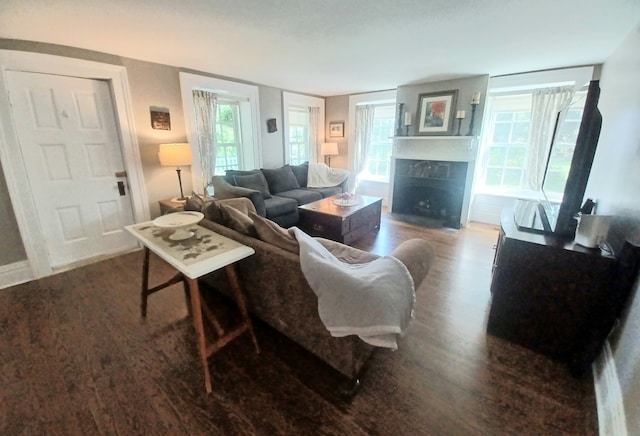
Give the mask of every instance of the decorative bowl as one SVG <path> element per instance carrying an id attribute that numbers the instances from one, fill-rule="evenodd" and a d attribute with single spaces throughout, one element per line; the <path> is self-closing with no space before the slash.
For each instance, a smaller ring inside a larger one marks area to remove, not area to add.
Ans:
<path id="1" fill-rule="evenodd" d="M 174 229 L 174 233 L 169 236 L 169 239 L 177 241 L 187 239 L 194 236 L 194 232 L 187 230 L 187 227 L 198 223 L 204 218 L 204 214 L 200 212 L 190 211 L 184 211 L 182 212 L 176 212 L 161 216 L 153 220 L 153 225 L 160 228 Z"/>

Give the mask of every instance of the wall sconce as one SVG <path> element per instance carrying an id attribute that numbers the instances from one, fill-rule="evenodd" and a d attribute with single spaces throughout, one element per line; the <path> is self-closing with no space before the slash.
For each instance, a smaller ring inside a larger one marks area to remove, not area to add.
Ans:
<path id="1" fill-rule="evenodd" d="M 336 156 L 339 154 L 338 149 L 338 144 L 336 143 L 325 143 L 321 144 L 321 149 L 320 154 L 324 156 L 328 156 L 328 164 L 329 168 L 331 166 L 330 164 L 331 156 Z"/>
<path id="2" fill-rule="evenodd" d="M 188 143 L 174 143 L 170 144 L 160 144 L 158 155 L 161 166 L 175 166 L 178 177 L 180 189 L 180 197 L 172 199 L 172 201 L 185 202 L 187 198 L 184 196 L 181 179 L 181 166 L 188 166 L 192 164 L 192 154 L 190 146 Z"/>

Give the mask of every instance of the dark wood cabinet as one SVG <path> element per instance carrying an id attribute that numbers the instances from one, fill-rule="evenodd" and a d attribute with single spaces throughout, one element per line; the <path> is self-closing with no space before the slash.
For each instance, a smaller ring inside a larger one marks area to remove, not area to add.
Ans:
<path id="1" fill-rule="evenodd" d="M 615 257 L 598 249 L 589 249 L 557 236 L 531 233 L 518 230 L 514 222 L 512 210 L 504 210 L 501 219 L 501 230 L 496 248 L 491 285 L 492 300 L 487 329 L 488 333 L 508 340 L 556 359 L 570 363 L 588 359 L 585 354 L 591 332 L 598 323 L 598 315 L 608 303 L 608 294 L 615 277 L 617 265 Z"/>

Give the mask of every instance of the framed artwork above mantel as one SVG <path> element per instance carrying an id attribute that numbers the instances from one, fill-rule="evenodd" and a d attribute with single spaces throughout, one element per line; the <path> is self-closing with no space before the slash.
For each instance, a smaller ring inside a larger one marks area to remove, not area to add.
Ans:
<path id="1" fill-rule="evenodd" d="M 451 135 L 453 131 L 454 110 L 455 110 L 458 90 L 449 90 L 436 92 L 419 94 L 418 105 L 418 124 L 416 130 L 416 135 Z"/>

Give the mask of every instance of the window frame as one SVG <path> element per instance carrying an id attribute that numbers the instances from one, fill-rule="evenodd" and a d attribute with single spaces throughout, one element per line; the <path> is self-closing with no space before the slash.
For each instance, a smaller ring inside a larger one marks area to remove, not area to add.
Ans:
<path id="1" fill-rule="evenodd" d="M 285 164 L 290 164 L 291 158 L 291 148 L 289 142 L 289 131 L 290 127 L 289 116 L 289 111 L 290 107 L 297 108 L 317 107 L 319 112 L 318 114 L 317 141 L 318 146 L 325 141 L 325 99 L 306 95 L 283 91 L 283 130 L 284 160 Z M 315 162 L 321 162 L 320 150 L 316 150 L 312 154 L 308 148 L 307 156 L 315 156 Z"/>
<path id="2" fill-rule="evenodd" d="M 355 130 L 356 106 L 364 104 L 390 104 L 397 105 L 397 92 L 394 88 L 393 90 L 380 91 L 376 92 L 352 95 L 349 96 L 348 135 L 348 170 L 355 173 L 355 142 L 356 134 Z M 362 181 L 369 182 L 378 182 L 388 184 L 390 183 L 392 159 L 390 155 L 389 163 L 390 167 L 390 176 L 388 180 L 384 181 L 372 179 L 362 179 Z M 393 148 L 392 153 L 393 156 Z"/>
<path id="3" fill-rule="evenodd" d="M 520 183 L 518 187 L 507 187 L 488 185 L 485 183 L 488 170 L 490 169 L 489 162 L 493 141 L 492 141 L 495 131 L 495 124 L 493 117 L 497 117 L 498 113 L 505 113 L 530 112 L 530 91 L 523 91 L 505 94 L 490 93 L 486 100 L 487 104 L 485 112 L 485 117 L 486 131 L 481 135 L 482 164 L 478 176 L 475 189 L 479 192 L 503 195 L 511 193 L 515 195 L 528 194 L 526 189 L 521 188 L 523 179 L 525 176 L 525 164 L 519 169 L 523 172 L 520 177 Z M 520 102 L 509 105 L 504 105 L 504 107 L 495 108 L 496 103 L 494 99 L 499 98 L 520 97 L 526 97 L 529 101 L 524 104 Z M 528 144 L 528 139 L 522 146 L 526 155 Z M 507 142 L 504 146 L 505 148 L 512 145 L 516 147 L 515 143 Z M 506 163 L 499 168 L 507 169 Z M 502 177 L 504 180 L 504 173 Z"/>
<path id="4" fill-rule="evenodd" d="M 194 191 L 201 193 L 205 185 L 209 185 L 210 181 L 203 180 L 197 130 L 194 111 L 193 97 L 192 93 L 193 89 L 201 89 L 218 94 L 220 98 L 239 101 L 241 114 L 240 119 L 240 126 L 243 144 L 242 149 L 241 169 L 262 168 L 262 141 L 261 143 L 259 90 L 257 86 L 189 73 L 180 72 L 179 75 L 183 109 L 188 140 L 191 145 L 193 160 L 191 167 L 192 186 Z"/>
<path id="5" fill-rule="evenodd" d="M 242 161 L 242 144 L 241 115 L 240 102 L 232 99 L 223 99 L 219 98 L 217 104 L 218 110 L 223 104 L 224 105 L 233 107 L 233 119 L 231 127 L 234 133 L 234 137 L 237 138 L 234 143 L 221 143 L 216 140 L 216 163 L 218 163 L 221 156 L 220 149 L 223 148 L 232 147 L 236 149 L 236 155 L 237 165 L 229 165 L 226 150 L 224 154 L 224 157 L 227 164 L 223 166 L 217 165 L 214 166 L 214 175 L 224 175 L 228 169 L 239 169 L 243 168 Z M 217 111 L 216 128 L 216 136 L 218 136 L 220 132 L 220 122 L 218 118 L 220 111 Z M 216 171 L 221 167 L 223 171 Z"/>
<path id="6" fill-rule="evenodd" d="M 367 151 L 368 161 L 365 165 L 365 169 L 359 174 L 360 180 L 364 180 L 376 182 L 390 183 L 391 171 L 391 156 L 393 152 L 393 138 L 396 126 L 395 127 L 396 109 L 396 102 L 395 101 L 383 102 L 374 104 L 375 107 L 374 111 L 377 111 L 378 108 L 390 108 L 392 113 L 391 120 L 392 124 L 388 139 L 388 144 L 390 148 L 389 156 L 387 162 L 387 175 L 382 176 L 368 172 L 369 161 L 371 160 L 372 152 L 371 148 Z M 375 112 L 374 113 L 374 120 L 375 118 Z M 368 147 L 371 147 L 370 143 Z M 381 162 L 383 161 L 379 160 L 377 161 Z"/>
<path id="7" fill-rule="evenodd" d="M 490 97 L 500 95 L 504 96 L 531 93 L 537 89 L 572 84 L 579 90 L 593 78 L 594 66 L 587 66 L 554 70 L 549 70 L 536 72 L 494 77 L 490 78 L 488 89 L 487 105 L 489 105 Z M 489 127 L 489 121 L 492 111 L 489 106 L 484 112 L 483 129 L 479 150 L 479 156 L 472 195 L 480 194 L 516 198 L 522 198 L 539 199 L 539 192 L 524 188 L 515 189 L 497 189 L 485 186 L 483 180 L 487 164 L 488 155 L 485 140 L 485 132 Z"/>

